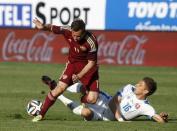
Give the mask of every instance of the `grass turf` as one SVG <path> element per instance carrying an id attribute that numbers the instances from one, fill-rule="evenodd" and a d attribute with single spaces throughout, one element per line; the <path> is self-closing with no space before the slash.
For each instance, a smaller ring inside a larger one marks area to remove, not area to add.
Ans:
<path id="1" fill-rule="evenodd" d="M 149 98 L 151 104 L 153 105 L 157 112 L 165 111 L 170 114 L 169 121 L 167 124 L 160 124 L 150 121 L 148 121 L 142 117 L 132 122 L 123 123 L 119 123 L 115 121 L 111 122 L 94 121 L 90 122 L 86 122 L 80 117 L 73 114 L 65 107 L 58 101 L 48 112 L 45 120 L 37 123 L 31 123 L 31 117 L 27 115 L 26 110 L 26 106 L 29 100 L 35 98 L 41 100 L 43 100 L 48 91 L 47 87 L 41 82 L 40 77 L 43 75 L 48 75 L 55 79 L 59 77 L 61 73 L 64 68 L 64 65 L 54 64 L 43 64 L 21 63 L 10 63 L 6 62 L 0 64 L 0 131 L 33 131 L 54 131 L 58 130 L 63 131 L 88 131 L 92 130 L 99 131 L 112 131 L 116 130 L 125 131 L 147 131 L 151 130 L 168 131 L 176 131 L 177 127 L 177 114 L 176 112 L 177 106 L 176 102 L 177 98 L 177 68 L 157 67 L 145 67 L 111 66 L 100 66 L 100 86 L 102 90 L 114 95 L 116 91 L 126 84 L 130 83 L 135 84 L 139 80 L 145 76 L 149 76 L 154 78 L 158 83 L 158 89 L 156 93 Z M 79 95 L 75 94 L 66 93 L 64 94 L 68 96 L 73 99 L 78 100 Z"/>

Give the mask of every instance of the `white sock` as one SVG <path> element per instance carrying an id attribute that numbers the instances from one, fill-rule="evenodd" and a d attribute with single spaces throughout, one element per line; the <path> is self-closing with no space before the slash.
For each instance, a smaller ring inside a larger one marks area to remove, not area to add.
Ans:
<path id="1" fill-rule="evenodd" d="M 62 95 L 58 96 L 57 100 L 58 99 L 66 106 L 73 102 L 73 101 L 69 99 Z"/>
<path id="2" fill-rule="evenodd" d="M 72 110 L 74 114 L 79 115 L 81 116 L 81 112 L 83 108 L 83 106 L 78 104 L 75 102 L 69 99 L 62 95 L 58 96 L 57 100 L 58 99 L 66 106 L 71 110 Z"/>
<path id="3" fill-rule="evenodd" d="M 80 93 L 81 92 L 82 84 L 80 83 L 76 83 L 72 85 L 67 88 L 67 91 L 74 93 Z"/>

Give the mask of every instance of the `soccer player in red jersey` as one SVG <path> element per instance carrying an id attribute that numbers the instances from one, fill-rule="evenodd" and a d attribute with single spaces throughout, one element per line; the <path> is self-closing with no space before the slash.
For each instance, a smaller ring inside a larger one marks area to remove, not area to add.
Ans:
<path id="1" fill-rule="evenodd" d="M 55 102 L 58 96 L 62 94 L 67 88 L 70 85 L 79 81 L 83 84 L 83 86 L 82 91 L 86 94 L 81 98 L 81 102 L 86 103 L 95 103 L 97 100 L 99 93 L 99 83 L 98 78 L 99 80 L 98 71 L 97 58 L 98 44 L 95 36 L 91 33 L 86 30 L 85 29 L 85 24 L 82 19 L 77 19 L 72 22 L 71 26 L 65 27 L 52 25 L 50 24 L 43 25 L 38 19 L 34 19 L 33 22 L 36 26 L 36 28 L 41 30 L 50 31 L 56 34 L 62 34 L 70 46 L 68 58 L 68 61 L 64 70 L 60 78 L 56 88 L 50 91 L 46 97 L 45 101 L 44 102 L 40 113 L 38 116 L 34 117 L 32 121 L 35 122 L 42 120 L 45 115 L 47 111 Z"/>

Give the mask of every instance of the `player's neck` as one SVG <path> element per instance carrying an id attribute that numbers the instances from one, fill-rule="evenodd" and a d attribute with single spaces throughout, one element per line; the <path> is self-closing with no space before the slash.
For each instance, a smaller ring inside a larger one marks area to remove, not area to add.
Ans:
<path id="1" fill-rule="evenodd" d="M 142 94 L 138 94 L 140 95 L 136 95 L 136 98 L 140 100 L 145 100 L 146 98 L 147 97 Z"/>

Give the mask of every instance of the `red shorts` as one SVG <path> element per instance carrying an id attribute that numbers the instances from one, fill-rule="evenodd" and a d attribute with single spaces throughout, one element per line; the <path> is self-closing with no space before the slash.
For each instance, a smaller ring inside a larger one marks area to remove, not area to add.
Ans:
<path id="1" fill-rule="evenodd" d="M 96 66 L 94 67 L 80 79 L 80 80 L 84 86 L 83 89 L 84 91 L 88 90 L 86 91 L 94 91 L 99 92 L 99 85 L 98 78 L 99 80 L 98 70 L 98 66 Z M 60 78 L 60 82 L 61 81 L 65 83 L 69 85 L 68 86 L 72 85 L 73 84 L 72 77 L 73 74 L 77 74 L 84 68 L 87 63 L 80 62 L 76 62 L 74 63 L 67 63 L 65 68 Z"/>

